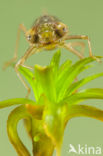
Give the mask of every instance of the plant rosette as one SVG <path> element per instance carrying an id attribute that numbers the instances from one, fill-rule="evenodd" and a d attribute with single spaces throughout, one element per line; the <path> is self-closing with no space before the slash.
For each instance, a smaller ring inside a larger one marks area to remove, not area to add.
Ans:
<path id="1" fill-rule="evenodd" d="M 81 90 L 80 87 L 93 80 L 99 77 L 103 76 L 103 73 L 95 74 L 76 81 L 75 80 L 80 73 L 88 69 L 92 65 L 87 65 L 96 60 L 90 57 L 80 60 L 73 64 L 71 60 L 67 60 L 61 65 L 59 65 L 60 59 L 61 54 L 59 49 L 54 55 L 49 65 L 44 67 L 37 65 L 34 66 L 34 71 L 32 71 L 23 67 L 18 68 L 20 72 L 29 83 L 32 88 L 34 95 L 35 99 L 34 101 L 30 99 L 24 98 L 18 98 L 5 100 L 0 102 L 0 108 L 8 107 L 14 105 L 20 105 L 13 110 L 10 114 L 7 121 L 7 130 L 9 138 L 19 156 L 30 156 L 30 153 L 23 143 L 18 135 L 17 128 L 18 122 L 22 119 L 24 119 L 24 123 L 27 131 L 32 141 L 33 149 L 33 155 L 38 156 L 52 156 L 55 148 L 56 150 L 56 155 L 59 156 L 61 155 L 61 149 L 64 133 L 65 128 L 69 120 L 74 117 L 83 116 L 94 118 L 103 121 L 103 111 L 95 107 L 87 105 L 82 104 L 83 101 L 90 99 L 103 99 L 103 88 L 92 88 Z M 103 58 L 98 56 L 97 58 Z"/>

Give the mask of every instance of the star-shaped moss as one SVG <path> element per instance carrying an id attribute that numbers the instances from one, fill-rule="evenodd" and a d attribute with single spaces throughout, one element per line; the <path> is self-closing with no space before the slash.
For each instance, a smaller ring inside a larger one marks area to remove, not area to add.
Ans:
<path id="1" fill-rule="evenodd" d="M 19 70 L 23 76 L 27 79 L 33 90 L 35 99 L 34 101 L 29 99 L 23 98 L 18 98 L 6 100 L 0 102 L 0 108 L 3 108 L 11 106 L 20 104 L 20 106 L 16 107 L 10 114 L 8 118 L 7 125 L 7 130 L 9 138 L 11 142 L 20 156 L 30 156 L 30 154 L 26 147 L 23 144 L 18 135 L 17 128 L 18 123 L 21 119 L 25 119 L 25 124 L 27 131 L 31 138 L 33 146 L 33 155 L 38 156 L 52 156 L 54 150 L 55 148 L 57 152 L 57 156 L 60 156 L 61 152 L 61 147 L 65 128 L 69 120 L 74 117 L 81 116 L 85 116 L 94 118 L 103 121 L 103 111 L 92 106 L 88 106 L 81 103 L 83 101 L 90 99 L 103 99 L 103 88 L 93 88 L 89 89 L 81 90 L 79 88 L 92 80 L 97 78 L 103 75 L 103 73 L 101 73 L 89 76 L 77 81 L 75 81 L 79 74 L 90 67 L 92 66 L 87 65 L 95 60 L 89 57 L 78 61 L 73 65 L 70 59 L 66 61 L 61 65 L 59 65 L 60 57 L 60 51 L 57 51 L 54 55 L 49 65 L 44 67 L 37 65 L 34 66 L 34 71 L 30 71 L 30 70 L 20 66 Z"/>

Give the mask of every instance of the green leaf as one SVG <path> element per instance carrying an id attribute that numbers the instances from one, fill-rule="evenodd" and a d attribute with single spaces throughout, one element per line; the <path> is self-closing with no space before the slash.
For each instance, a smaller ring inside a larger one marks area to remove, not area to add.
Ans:
<path id="1" fill-rule="evenodd" d="M 71 60 L 66 60 L 60 67 L 58 73 L 58 81 L 63 78 L 66 72 L 70 69 L 72 62 Z"/>
<path id="2" fill-rule="evenodd" d="M 94 59 L 90 57 L 88 58 L 86 58 L 79 61 L 70 67 L 58 81 L 57 92 L 59 94 L 58 97 L 58 101 L 60 101 L 64 97 L 66 92 L 68 88 L 72 83 L 74 80 L 82 70 L 82 67 L 83 69 L 85 65 L 93 61 L 94 61 Z"/>
<path id="3" fill-rule="evenodd" d="M 95 118 L 95 119 L 103 121 L 103 111 L 97 108 L 91 106 L 81 105 L 74 105 L 70 107 L 69 107 L 68 111 L 68 115 L 67 118 L 69 119 L 75 117 L 80 117 L 82 116 L 85 117 L 83 116 L 88 117 Z"/>
<path id="4" fill-rule="evenodd" d="M 35 77 L 38 83 L 38 85 L 40 89 L 41 94 L 45 94 L 45 95 L 49 100 L 53 102 L 56 101 L 56 96 L 55 83 L 53 78 L 53 74 L 52 67 L 43 67 L 36 65 L 35 66 Z"/>
<path id="5" fill-rule="evenodd" d="M 93 80 L 99 77 L 103 76 L 103 73 L 98 73 L 100 74 L 94 74 L 96 75 L 89 76 L 83 79 L 81 79 L 81 80 L 74 83 L 69 87 L 67 91 L 66 96 L 69 95 L 70 95 L 76 90 L 79 88 L 92 80 Z"/>
<path id="6" fill-rule="evenodd" d="M 62 51 L 58 50 L 57 51 L 52 58 L 51 62 L 50 63 L 51 68 L 52 67 L 54 74 L 55 75 L 57 75 L 58 67 L 59 69 L 59 64 L 60 60 L 61 52 Z"/>
<path id="7" fill-rule="evenodd" d="M 16 150 L 18 154 L 18 155 L 22 156 L 26 155 L 24 156 L 30 156 L 30 153 L 29 152 L 20 139 L 18 135 L 17 130 L 18 121 L 22 119 L 25 119 L 30 120 L 30 116 L 26 110 L 24 106 L 19 106 L 21 107 L 18 107 L 12 111 L 8 118 L 7 124 L 7 128 L 8 136 L 11 142 Z"/>
<path id="8" fill-rule="evenodd" d="M 64 81 L 65 83 L 66 75 L 68 71 L 71 67 L 72 61 L 70 60 L 66 60 L 60 67 L 58 71 L 58 76 L 56 82 L 56 86 L 57 96 L 60 92 L 61 87 L 63 84 Z"/>
<path id="9" fill-rule="evenodd" d="M 29 82 L 30 83 L 32 83 L 33 77 L 34 79 L 34 75 L 33 72 L 32 72 L 28 69 L 22 66 L 21 67 L 20 65 L 19 70 L 25 77 Z"/>
<path id="10" fill-rule="evenodd" d="M 82 68 L 81 67 L 80 73 L 83 72 L 83 71 L 88 69 L 89 68 L 93 67 L 93 64 L 89 65 L 87 65 Z"/>
<path id="11" fill-rule="evenodd" d="M 34 101 L 24 98 L 13 98 L 15 99 L 10 99 L 2 101 L 0 101 L 0 109 L 3 108 L 15 105 L 20 104 L 24 104 L 22 105 L 26 104 L 37 105 Z"/>
<path id="12" fill-rule="evenodd" d="M 37 87 L 37 83 L 34 76 L 34 73 L 32 72 L 28 69 L 24 67 L 20 66 L 19 70 L 21 74 L 25 77 L 31 86 L 33 90 L 36 101 L 39 99 L 39 95 Z"/>
<path id="13" fill-rule="evenodd" d="M 92 89 L 87 89 L 83 91 L 76 93 L 73 95 L 69 96 L 62 101 L 65 102 L 69 104 L 69 105 L 81 103 L 79 102 L 90 99 L 103 99 L 103 89 L 97 88 L 90 88 Z"/>

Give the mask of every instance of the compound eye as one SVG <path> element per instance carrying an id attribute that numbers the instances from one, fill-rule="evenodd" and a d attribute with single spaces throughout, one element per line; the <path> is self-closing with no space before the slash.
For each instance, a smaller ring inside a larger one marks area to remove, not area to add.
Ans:
<path id="1" fill-rule="evenodd" d="M 31 35 L 28 35 L 27 38 L 27 40 L 31 40 Z"/>
<path id="2" fill-rule="evenodd" d="M 63 29 L 63 32 L 66 32 L 67 31 L 65 27 L 63 27 L 62 31 Z"/>

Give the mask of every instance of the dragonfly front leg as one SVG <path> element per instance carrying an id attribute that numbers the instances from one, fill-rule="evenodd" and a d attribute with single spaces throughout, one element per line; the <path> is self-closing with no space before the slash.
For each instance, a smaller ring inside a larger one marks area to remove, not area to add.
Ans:
<path id="1" fill-rule="evenodd" d="M 17 34 L 16 45 L 14 55 L 12 59 L 4 63 L 3 68 L 4 70 L 14 62 L 17 60 L 18 48 L 20 38 L 20 34 L 22 30 L 25 34 L 26 33 L 26 29 L 23 24 L 20 24 L 18 30 Z"/>
<path id="2" fill-rule="evenodd" d="M 67 44 L 65 43 L 63 46 L 64 48 L 78 56 L 81 60 L 82 59 L 85 57 L 83 55 L 71 46 L 71 43 Z"/>
<path id="3" fill-rule="evenodd" d="M 27 69 L 27 66 L 24 65 L 24 63 L 30 55 L 34 49 L 33 45 L 32 47 L 30 47 L 21 59 L 17 62 L 15 66 L 15 70 L 17 74 L 17 75 L 23 84 L 26 89 L 27 89 L 27 93 L 26 97 L 27 99 L 29 95 L 31 91 L 31 90 L 24 80 L 19 72 L 19 67 L 21 66 L 25 66 Z M 36 52 L 36 48 L 35 51 L 33 52 Z M 29 68 L 30 67 L 28 67 L 28 68 Z"/>
<path id="4" fill-rule="evenodd" d="M 79 39 L 83 40 L 87 40 L 88 44 L 89 51 L 89 55 L 92 59 L 93 57 L 97 62 L 101 62 L 101 60 L 93 55 L 92 52 L 91 47 L 91 43 L 88 36 L 86 35 L 71 35 L 67 36 L 66 40 Z"/>

